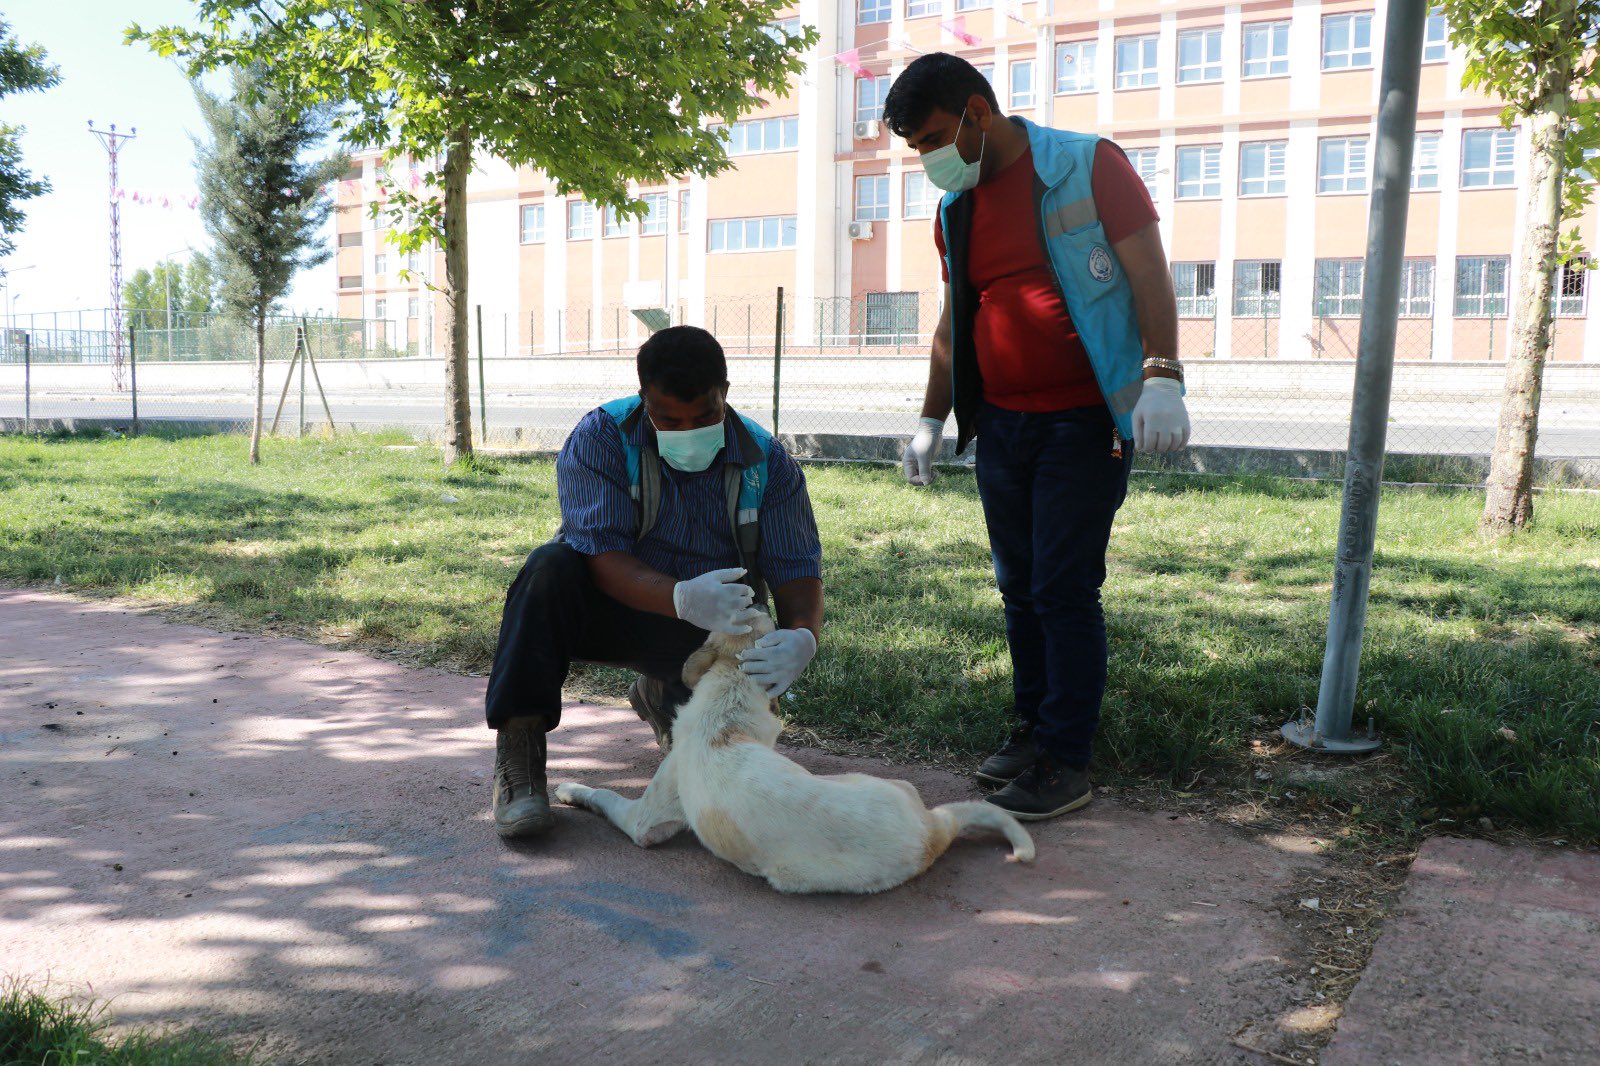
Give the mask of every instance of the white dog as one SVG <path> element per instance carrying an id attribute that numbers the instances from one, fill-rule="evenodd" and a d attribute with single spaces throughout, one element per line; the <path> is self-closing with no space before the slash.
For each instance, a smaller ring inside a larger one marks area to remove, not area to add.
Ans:
<path id="1" fill-rule="evenodd" d="M 1036 854 L 1030 836 L 1011 815 L 988 803 L 963 801 L 927 810 L 913 784 L 855 773 L 817 778 L 773 749 L 782 727 L 764 690 L 739 668 L 737 654 L 774 627 L 763 614 L 749 635 L 713 635 L 684 665 L 684 680 L 694 690 L 673 724 L 671 749 L 640 799 L 630 800 L 608 790 L 564 782 L 554 790 L 559 801 L 600 812 L 641 847 L 664 842 L 688 825 L 710 852 L 786 892 L 877 892 L 897 886 L 928 869 L 965 827 L 983 828 L 1003 834 L 1012 845 L 1014 859 L 1030 863 Z"/>

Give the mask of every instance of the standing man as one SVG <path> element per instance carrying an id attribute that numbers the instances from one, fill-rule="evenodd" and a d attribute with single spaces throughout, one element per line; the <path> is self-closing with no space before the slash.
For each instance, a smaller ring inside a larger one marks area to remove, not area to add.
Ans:
<path id="1" fill-rule="evenodd" d="M 803 473 L 776 438 L 727 406 L 727 367 L 722 347 L 709 332 L 695 327 L 671 327 L 655 333 L 637 352 L 639 393 L 604 405 L 582 419 L 563 446 L 555 467 L 562 524 L 555 540 L 533 551 L 509 590 L 486 696 L 487 723 L 497 734 L 493 803 L 495 827 L 503 839 L 540 835 L 554 825 L 547 797 L 545 733 L 559 725 L 564 680 L 574 659 L 624 667 L 640 673 L 628 696 L 638 716 L 652 726 L 663 752 L 669 749 L 671 723 L 689 693 L 681 678 L 683 663 L 712 633 L 749 633 L 748 614 L 771 586 L 778 628 L 743 654 L 742 667 L 775 698 L 789 687 L 815 655 L 823 614 L 820 545 Z"/>
<path id="2" fill-rule="evenodd" d="M 885 124 L 919 153 L 928 180 L 945 192 L 934 232 L 949 289 L 936 335 L 921 422 L 903 455 L 905 475 L 914 486 L 930 484 L 946 418 L 955 411 L 958 451 L 977 438 L 976 469 L 1013 664 L 1016 725 L 1009 742 L 979 767 L 979 778 L 1003 786 L 988 799 L 1023 820 L 1050 818 L 1082 807 L 1092 800 L 1088 770 L 1107 677 L 1107 642 L 1100 594 L 1112 521 L 1125 496 L 1134 449 L 1169 452 L 1187 444 L 1189 426 L 1176 347 L 1177 317 L 1174 293 L 1149 193 L 1119 147 L 1096 136 L 1053 130 L 1001 114 L 992 87 L 977 69 L 958 57 L 936 52 L 916 59 L 897 79 L 885 100 Z"/>

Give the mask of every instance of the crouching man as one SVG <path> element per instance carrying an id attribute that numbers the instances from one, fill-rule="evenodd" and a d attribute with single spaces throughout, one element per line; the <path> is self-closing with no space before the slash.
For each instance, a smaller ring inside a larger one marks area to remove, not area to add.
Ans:
<path id="1" fill-rule="evenodd" d="M 555 467 L 562 524 L 555 540 L 533 551 L 508 592 L 486 698 L 487 724 L 498 733 L 493 785 L 493 817 L 501 838 L 518 839 L 542 834 L 554 824 L 547 799 L 545 733 L 560 724 L 563 683 L 574 660 L 624 667 L 640 674 L 629 690 L 630 702 L 666 752 L 675 711 L 689 696 L 680 676 L 684 661 L 712 632 L 747 633 L 746 614 L 771 591 L 778 629 L 747 652 L 742 666 L 775 697 L 786 691 L 815 655 L 823 613 L 820 545 L 803 473 L 779 442 L 726 404 L 729 385 L 723 348 L 709 332 L 693 327 L 672 327 L 655 333 L 637 352 L 639 394 L 605 404 L 581 419 L 563 446 Z"/>

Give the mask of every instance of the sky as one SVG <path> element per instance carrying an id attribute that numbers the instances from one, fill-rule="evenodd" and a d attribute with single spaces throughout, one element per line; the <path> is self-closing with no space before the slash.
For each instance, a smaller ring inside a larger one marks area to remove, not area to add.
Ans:
<path id="1" fill-rule="evenodd" d="M 13 253 L 0 264 L 7 274 L 0 297 L 16 315 L 109 306 L 110 297 L 108 153 L 87 128 L 91 119 L 98 129 L 138 130 L 119 152 L 119 183 L 124 189 L 168 197 L 174 208 L 121 201 L 123 277 L 170 256 L 179 260 L 210 245 L 198 213 L 182 203 L 197 194 L 192 137 L 205 129 L 188 82 L 174 61 L 157 57 L 144 45 L 123 45 L 127 25 L 193 24 L 194 5 L 187 0 L 0 0 L 0 10 L 22 44 L 42 44 L 62 78 L 55 89 L 0 98 L 0 117 L 27 128 L 21 139 L 25 167 L 52 182 L 52 192 L 22 203 L 26 219 Z M 331 262 L 298 275 L 285 302 L 295 313 L 336 310 L 336 267 Z"/>

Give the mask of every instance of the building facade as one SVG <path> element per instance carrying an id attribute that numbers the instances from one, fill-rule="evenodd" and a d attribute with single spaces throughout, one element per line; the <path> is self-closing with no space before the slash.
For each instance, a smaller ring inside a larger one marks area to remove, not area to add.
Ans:
<path id="1" fill-rule="evenodd" d="M 767 100 L 727 130 L 733 170 L 637 188 L 651 210 L 643 221 L 619 220 L 557 190 L 540 174 L 487 160 L 470 178 L 468 215 L 470 295 L 490 323 L 485 343 L 492 356 L 637 345 L 654 318 L 706 325 L 722 335 L 771 336 L 777 325 L 750 321 L 784 287 L 788 336 L 801 345 L 858 346 L 925 341 L 942 297 L 930 223 L 938 201 L 914 155 L 879 122 L 883 97 L 896 75 L 920 53 L 960 54 L 989 75 L 1002 109 L 1043 125 L 1100 133 L 1124 147 L 1157 204 L 1180 305 L 1182 358 L 1348 359 L 1355 351 L 1386 7 L 1368 0 L 1265 0 L 1255 3 L 959 0 L 806 0 L 792 9 L 789 26 L 813 25 L 822 35 L 786 96 Z M 1404 359 L 1474 361 L 1501 359 L 1509 344 L 1528 131 L 1500 127 L 1500 102 L 1461 88 L 1464 61 L 1437 14 L 1429 19 L 1424 51 L 1397 357 Z M 340 314 L 384 321 L 387 336 L 438 350 L 442 299 L 400 269 L 442 282 L 442 253 L 401 259 L 364 208 L 375 195 L 381 159 L 368 155 L 339 186 Z M 1587 270 L 1566 267 L 1557 279 L 1556 361 L 1600 361 L 1600 323 Z M 1593 208 L 1577 226 L 1589 246 L 1599 229 Z"/>

